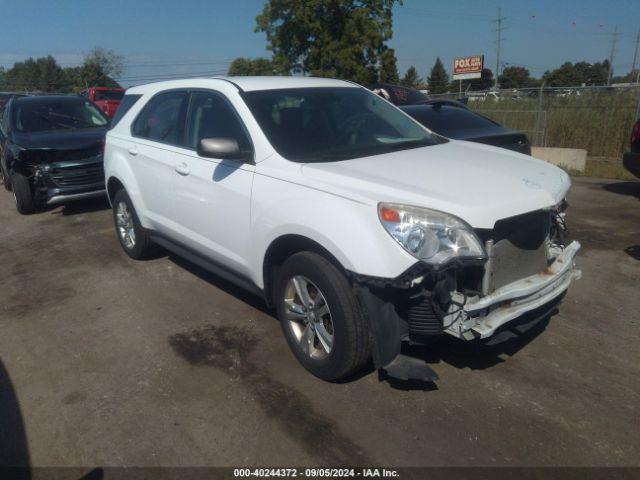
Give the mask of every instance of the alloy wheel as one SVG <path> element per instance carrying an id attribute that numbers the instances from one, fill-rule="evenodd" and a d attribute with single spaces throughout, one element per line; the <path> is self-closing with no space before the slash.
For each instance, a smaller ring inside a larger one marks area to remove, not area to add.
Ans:
<path id="1" fill-rule="evenodd" d="M 134 248 L 136 239 L 134 226 L 133 217 L 126 203 L 124 202 L 119 202 L 116 209 L 116 221 L 118 233 L 122 242 L 126 248 L 130 250 Z"/>
<path id="2" fill-rule="evenodd" d="M 285 317 L 291 330 L 301 349 L 309 357 L 320 360 L 325 358 L 332 352 L 334 341 L 334 326 L 328 303 L 319 288 L 305 276 L 295 276 L 290 279 L 285 288 L 284 301 Z"/>

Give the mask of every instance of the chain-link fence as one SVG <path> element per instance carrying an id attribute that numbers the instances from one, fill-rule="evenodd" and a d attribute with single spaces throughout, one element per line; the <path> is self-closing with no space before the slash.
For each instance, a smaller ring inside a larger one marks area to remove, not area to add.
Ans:
<path id="1" fill-rule="evenodd" d="M 604 87 L 545 88 L 472 92 L 463 92 L 462 96 L 467 98 L 469 107 L 507 127 L 525 132 L 534 146 L 577 148 L 586 149 L 590 158 L 611 161 L 619 161 L 622 157 L 623 152 L 629 148 L 629 139 L 633 124 L 640 114 L 640 85 L 631 85 Z M 430 98 L 460 98 L 458 93 L 439 95 L 431 95 Z"/>

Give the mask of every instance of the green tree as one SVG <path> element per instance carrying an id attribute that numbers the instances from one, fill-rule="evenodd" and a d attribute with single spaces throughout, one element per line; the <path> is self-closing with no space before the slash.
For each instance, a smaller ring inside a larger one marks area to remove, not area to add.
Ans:
<path id="1" fill-rule="evenodd" d="M 448 91 L 449 77 L 447 72 L 439 56 L 431 70 L 430 74 L 427 80 L 429 88 L 429 93 L 436 94 L 440 93 L 444 93 Z"/>
<path id="2" fill-rule="evenodd" d="M 66 86 L 65 78 L 63 70 L 57 63 L 53 56 L 49 56 L 36 59 L 30 58 L 22 62 L 16 62 L 13 67 L 5 72 L 3 80 L 4 84 L 2 88 L 6 90 L 23 91 L 30 91 L 53 92 L 60 90 L 64 91 Z"/>
<path id="3" fill-rule="evenodd" d="M 96 86 L 119 87 L 119 85 L 112 76 L 121 76 L 123 69 L 123 59 L 112 51 L 96 48 L 87 55 L 82 65 L 77 67 L 61 68 L 52 56 L 37 58 L 29 58 L 24 61 L 14 63 L 13 67 L 5 71 L 0 77 L 0 89 L 14 91 L 69 92 L 78 91 L 87 87 Z"/>
<path id="4" fill-rule="evenodd" d="M 395 84 L 399 83 L 399 76 L 397 68 L 397 63 L 394 49 L 389 48 L 384 50 L 380 56 L 380 60 L 379 81 L 383 83 L 388 83 Z"/>
<path id="5" fill-rule="evenodd" d="M 270 59 L 264 58 L 248 59 L 250 58 L 236 58 L 230 65 L 228 71 L 228 75 L 233 76 L 243 76 L 266 75 L 273 75 L 277 74 L 278 69 Z"/>
<path id="6" fill-rule="evenodd" d="M 68 72 L 70 78 L 79 82 L 78 84 L 74 84 L 75 88 L 83 88 L 99 86 L 112 87 L 112 88 L 119 87 L 118 82 L 113 77 L 120 77 L 124 70 L 124 58 L 116 53 L 112 50 L 106 50 L 100 47 L 95 47 L 90 53 L 85 56 L 83 64 L 76 72 L 72 71 Z"/>
<path id="7" fill-rule="evenodd" d="M 401 84 L 408 87 L 414 88 L 423 83 L 423 79 L 419 76 L 417 71 L 415 67 L 411 65 L 406 72 L 404 76 L 401 81 Z"/>
<path id="8" fill-rule="evenodd" d="M 551 71 L 547 71 L 543 74 L 543 78 L 546 82 L 546 86 L 551 87 L 562 87 L 579 86 L 584 82 L 583 72 L 575 68 L 575 65 L 570 62 L 565 62 L 557 69 Z"/>
<path id="9" fill-rule="evenodd" d="M 499 82 L 500 88 L 509 89 L 525 88 L 531 86 L 531 78 L 529 70 L 523 67 L 515 66 L 510 66 L 505 68 L 499 78 Z"/>
<path id="10" fill-rule="evenodd" d="M 385 42 L 392 37 L 392 7 L 403 0 L 268 0 L 257 20 L 256 32 L 265 32 L 269 48 L 273 53 L 273 61 L 285 72 L 296 70 L 318 76 L 334 77 L 348 79 L 361 83 L 372 83 L 378 79 L 378 69 L 382 54 L 386 48 Z"/>

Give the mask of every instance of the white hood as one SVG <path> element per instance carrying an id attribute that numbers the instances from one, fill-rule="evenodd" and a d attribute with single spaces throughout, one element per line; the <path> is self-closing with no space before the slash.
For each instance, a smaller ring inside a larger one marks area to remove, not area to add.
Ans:
<path id="1" fill-rule="evenodd" d="M 497 220 L 556 205 L 564 198 L 570 186 L 569 176 L 562 170 L 546 162 L 525 155 L 494 147 L 454 140 L 444 144 L 343 161 L 305 164 L 302 169 L 305 181 L 314 187 L 355 199 L 376 202 L 393 202 L 426 207 L 455 215 L 476 228 L 492 228 Z"/>

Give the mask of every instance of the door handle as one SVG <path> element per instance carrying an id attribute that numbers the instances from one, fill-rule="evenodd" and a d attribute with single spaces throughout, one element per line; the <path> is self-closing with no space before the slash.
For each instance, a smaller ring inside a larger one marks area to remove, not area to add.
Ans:
<path id="1" fill-rule="evenodd" d="M 137 147 L 133 146 L 128 149 L 129 154 L 133 156 L 136 156 L 138 153 Z"/>
<path id="2" fill-rule="evenodd" d="M 179 174 L 184 176 L 189 175 L 190 171 L 189 166 L 185 163 L 180 163 L 175 166 L 175 171 Z"/>

